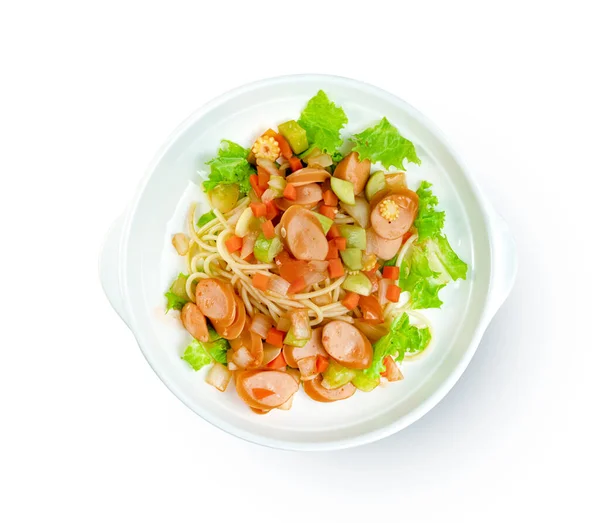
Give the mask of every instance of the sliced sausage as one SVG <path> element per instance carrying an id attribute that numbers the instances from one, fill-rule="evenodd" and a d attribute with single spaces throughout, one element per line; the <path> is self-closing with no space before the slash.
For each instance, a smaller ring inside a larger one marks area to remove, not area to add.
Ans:
<path id="1" fill-rule="evenodd" d="M 319 402 L 331 402 L 346 399 L 352 396 L 356 392 L 356 388 L 351 382 L 336 389 L 327 389 L 322 386 L 322 376 L 318 376 L 317 378 L 304 382 L 304 389 L 307 395 L 312 399 Z"/>
<path id="2" fill-rule="evenodd" d="M 239 337 L 229 340 L 233 353 L 230 360 L 239 368 L 244 369 L 254 369 L 258 368 L 262 365 L 263 355 L 263 343 L 261 337 L 250 330 L 250 322 L 247 316 L 244 327 Z"/>
<path id="3" fill-rule="evenodd" d="M 300 260 L 325 260 L 328 252 L 328 243 L 322 227 L 317 218 L 309 211 L 300 206 L 294 205 L 285 211 L 281 219 L 281 235 L 287 248 L 294 257 Z"/>
<path id="4" fill-rule="evenodd" d="M 371 224 L 376 234 L 385 239 L 390 240 L 400 238 L 410 229 L 415 219 L 418 209 L 419 199 L 416 193 L 408 189 L 399 189 L 395 192 L 376 199 L 372 202 L 371 209 Z"/>
<path id="5" fill-rule="evenodd" d="M 285 211 L 293 205 L 299 205 L 307 209 L 310 209 L 316 206 L 323 198 L 323 190 L 317 183 L 310 183 L 312 184 L 303 185 L 296 188 L 296 200 L 292 201 L 285 198 L 279 198 L 275 200 L 275 204 L 280 210 Z"/>
<path id="6" fill-rule="evenodd" d="M 278 407 L 282 405 L 292 397 L 298 390 L 299 386 L 296 380 L 287 372 L 275 370 L 256 370 L 254 371 L 244 371 L 239 373 L 235 383 L 238 394 L 242 400 L 252 408 L 262 410 L 266 410 Z"/>
<path id="7" fill-rule="evenodd" d="M 374 229 L 370 228 L 366 230 L 367 247 L 365 252 L 374 254 L 379 258 L 386 260 L 392 259 L 399 251 L 402 243 L 402 237 L 394 239 L 385 239 L 375 233 Z"/>
<path id="8" fill-rule="evenodd" d="M 215 278 L 210 278 L 206 279 L 202 279 L 198 282 L 196 290 L 196 303 L 204 315 L 213 320 L 219 321 L 225 326 L 231 325 L 235 319 L 235 293 L 231 284 Z"/>
<path id="9" fill-rule="evenodd" d="M 283 349 L 284 357 L 288 366 L 299 369 L 298 360 L 309 357 L 318 355 L 327 356 L 327 352 L 324 350 L 321 338 L 323 327 L 319 327 L 312 330 L 311 339 L 302 347 L 296 347 L 289 345 L 284 345 Z"/>
<path id="10" fill-rule="evenodd" d="M 354 187 L 354 194 L 356 195 L 362 192 L 368 180 L 370 172 L 371 164 L 370 160 L 366 159 L 359 161 L 359 157 L 357 152 L 352 152 L 343 159 L 337 166 L 334 172 L 334 177 L 336 177 L 351 182 Z"/>
<path id="11" fill-rule="evenodd" d="M 297 188 L 304 185 L 322 182 L 330 178 L 331 175 L 324 169 L 310 168 L 303 168 L 291 174 L 286 177 L 286 182 L 293 185 Z"/>
<path id="12" fill-rule="evenodd" d="M 354 369 L 366 369 L 371 365 L 373 356 L 373 351 L 370 341 L 357 328 L 346 322 L 339 320 L 334 320 L 323 327 L 322 339 L 323 347 L 331 357 L 343 366 Z"/>
<path id="13" fill-rule="evenodd" d="M 217 320 L 212 320 L 212 324 L 218 334 L 228 340 L 232 340 L 238 338 L 244 328 L 246 321 L 246 309 L 240 297 L 235 294 L 235 319 L 231 325 L 223 325 L 223 323 Z"/>
<path id="14" fill-rule="evenodd" d="M 209 334 L 205 316 L 197 305 L 191 302 L 187 302 L 183 307 L 181 311 L 181 319 L 184 326 L 189 333 L 196 339 L 203 342 L 208 342 L 209 338 Z"/>

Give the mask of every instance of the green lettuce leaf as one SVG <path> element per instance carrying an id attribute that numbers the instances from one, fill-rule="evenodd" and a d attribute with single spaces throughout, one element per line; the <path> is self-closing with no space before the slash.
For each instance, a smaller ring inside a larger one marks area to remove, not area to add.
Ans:
<path id="1" fill-rule="evenodd" d="M 348 121 L 344 110 L 330 101 L 324 91 L 320 90 L 314 97 L 309 100 L 298 121 L 301 127 L 306 130 L 309 143 L 309 150 L 317 146 L 321 151 L 334 155 L 342 144 L 343 140 L 340 135 L 340 131 Z"/>
<path id="2" fill-rule="evenodd" d="M 418 244 L 414 244 L 403 260 L 400 268 L 399 279 L 399 285 L 402 290 L 410 292 L 410 304 L 413 309 L 439 308 L 443 303 L 439 297 L 439 291 L 446 286 L 448 280 L 443 279 L 441 273 L 432 270 L 427 252 L 423 246 Z"/>
<path id="3" fill-rule="evenodd" d="M 170 310 L 181 310 L 185 304 L 190 300 L 188 299 L 184 299 L 170 291 L 168 291 L 163 295 L 167 298 L 166 313 Z"/>
<path id="4" fill-rule="evenodd" d="M 414 225 L 419 234 L 419 242 L 429 238 L 434 238 L 440 235 L 444 226 L 445 218 L 445 212 L 435 210 L 438 203 L 438 198 L 432 192 L 430 188 L 432 184 L 423 180 L 417 192 L 419 199 L 419 207 L 417 216 L 415 220 Z"/>
<path id="5" fill-rule="evenodd" d="M 227 366 L 227 359 L 226 354 L 229 347 L 229 341 L 221 338 L 213 342 L 203 343 L 195 339 L 187 346 L 181 359 L 185 361 L 196 371 L 213 362 L 213 360 Z"/>
<path id="6" fill-rule="evenodd" d="M 402 315 L 395 318 L 391 326 L 389 333 L 376 342 L 373 346 L 373 361 L 370 367 L 363 372 L 367 378 L 374 379 L 382 373 L 385 369 L 383 362 L 386 356 L 391 356 L 399 363 L 403 361 L 405 354 L 414 354 L 423 351 L 427 346 L 431 340 L 431 334 L 429 328 L 418 328 L 410 324 L 408 314 L 404 313 Z"/>
<path id="7" fill-rule="evenodd" d="M 166 312 L 170 310 L 181 310 L 186 303 L 190 301 L 186 289 L 186 283 L 188 275 L 180 273 L 170 286 L 169 290 L 164 294 L 167 299 Z"/>
<path id="8" fill-rule="evenodd" d="M 240 195 L 246 195 L 250 190 L 249 176 L 255 173 L 255 170 L 247 160 L 248 155 L 250 151 L 233 142 L 226 140 L 222 140 L 220 148 L 216 157 L 206 163 L 210 166 L 210 173 L 208 179 L 203 182 L 204 190 L 209 191 L 213 189 L 220 184 L 230 184 L 235 183 L 239 185 Z"/>
<path id="9" fill-rule="evenodd" d="M 360 161 L 367 158 L 374 162 L 381 162 L 384 167 L 388 169 L 392 166 L 398 169 L 404 170 L 404 160 L 420 165 L 421 161 L 418 157 L 413 143 L 401 136 L 396 127 L 394 126 L 384 117 L 380 122 L 358 134 L 354 135 L 351 139 L 355 144 L 352 150 L 358 152 Z"/>
<path id="10" fill-rule="evenodd" d="M 216 215 L 215 215 L 213 210 L 203 214 L 198 220 L 197 224 L 196 224 L 199 228 L 216 218 Z"/>

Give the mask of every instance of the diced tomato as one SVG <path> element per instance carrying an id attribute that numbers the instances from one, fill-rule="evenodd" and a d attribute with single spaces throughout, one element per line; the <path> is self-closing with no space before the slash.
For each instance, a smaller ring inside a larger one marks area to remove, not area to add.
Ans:
<path id="1" fill-rule="evenodd" d="M 388 373 L 388 370 L 394 362 L 393 358 L 389 355 L 384 358 L 383 363 L 385 367 L 385 370 L 380 373 L 382 377 L 386 377 Z"/>
<path id="2" fill-rule="evenodd" d="M 335 219 L 335 215 L 336 207 L 332 207 L 325 205 L 321 205 L 319 208 L 318 212 L 323 215 L 333 220 Z"/>
<path id="3" fill-rule="evenodd" d="M 293 156 L 288 159 L 291 168 L 294 172 L 303 168 L 303 167 L 302 163 L 300 159 L 294 156 Z"/>
<path id="4" fill-rule="evenodd" d="M 260 400 L 275 394 L 274 392 L 268 389 L 262 388 L 256 388 L 252 389 L 252 391 L 253 396 L 258 400 Z"/>
<path id="5" fill-rule="evenodd" d="M 265 291 L 267 290 L 270 278 L 270 277 L 263 274 L 257 273 L 253 276 L 252 281 L 252 285 L 256 288 L 260 290 Z"/>
<path id="6" fill-rule="evenodd" d="M 369 296 L 360 296 L 359 301 L 359 306 L 361 310 L 363 317 L 363 321 L 369 323 L 376 324 L 383 323 L 384 320 L 383 315 L 383 311 L 381 305 L 375 296 L 371 295 Z"/>
<path id="7" fill-rule="evenodd" d="M 304 276 L 302 276 L 293 281 L 290 286 L 288 290 L 288 294 L 296 294 L 303 290 L 306 286 L 304 278 Z"/>
<path id="8" fill-rule="evenodd" d="M 335 194 L 330 188 L 323 193 L 323 197 L 324 203 L 326 206 L 330 206 L 335 207 L 338 205 L 338 198 Z"/>
<path id="9" fill-rule="evenodd" d="M 326 256 L 326 260 L 330 260 L 337 259 L 339 258 L 339 254 L 338 249 L 335 243 L 335 240 L 329 240 L 328 244 L 329 248 L 328 252 Z"/>
<path id="10" fill-rule="evenodd" d="M 404 379 L 400 370 L 392 357 L 388 355 L 384 358 L 383 363 L 385 367 L 385 371 L 381 372 L 381 376 L 386 378 L 390 382 L 396 381 Z"/>
<path id="11" fill-rule="evenodd" d="M 279 210 L 273 200 L 271 200 L 266 203 L 266 215 L 267 220 L 271 220 L 271 221 L 278 216 L 279 212 Z"/>
<path id="12" fill-rule="evenodd" d="M 393 280 L 397 280 L 399 276 L 399 268 L 396 266 L 385 266 L 383 269 L 383 277 L 386 278 Z"/>
<path id="13" fill-rule="evenodd" d="M 265 237 L 268 239 L 272 239 L 276 236 L 273 224 L 270 219 L 261 224 L 261 227 Z"/>
<path id="14" fill-rule="evenodd" d="M 249 180 L 252 187 L 258 198 L 262 197 L 264 190 L 259 187 L 259 182 L 258 175 L 254 174 L 249 176 Z"/>
<path id="15" fill-rule="evenodd" d="M 270 178 L 269 172 L 260 166 L 257 167 L 258 177 L 258 187 L 264 191 L 268 189 L 269 187 L 268 183 Z"/>
<path id="16" fill-rule="evenodd" d="M 342 262 L 339 258 L 329 260 L 329 273 L 331 278 L 335 278 L 340 277 L 344 275 L 344 268 Z"/>
<path id="17" fill-rule="evenodd" d="M 338 237 L 334 239 L 335 244 L 339 251 L 340 250 L 345 250 L 346 248 L 346 238 L 342 237 Z"/>
<path id="18" fill-rule="evenodd" d="M 327 237 L 329 240 L 341 237 L 341 234 L 337 225 L 333 224 L 330 228 L 328 232 Z"/>
<path id="19" fill-rule="evenodd" d="M 250 206 L 255 217 L 262 217 L 266 216 L 267 212 L 267 208 L 265 204 L 263 203 L 258 202 L 254 203 L 254 202 L 250 204 Z"/>
<path id="20" fill-rule="evenodd" d="M 390 301 L 396 303 L 399 301 L 400 293 L 401 295 L 401 290 L 398 286 L 394 284 L 390 284 L 386 292 L 386 298 Z"/>
<path id="21" fill-rule="evenodd" d="M 266 365 L 267 368 L 276 369 L 278 369 L 286 366 L 287 365 L 284 357 L 283 352 L 280 352 L 278 356 L 273 360 Z"/>
<path id="22" fill-rule="evenodd" d="M 282 348 L 285 335 L 285 333 L 272 327 L 269 330 L 265 341 L 270 344 L 278 348 Z"/>
<path id="23" fill-rule="evenodd" d="M 356 293 L 352 292 L 348 292 L 344 298 L 341 302 L 348 310 L 352 310 L 357 307 L 358 303 L 359 303 L 360 295 Z"/>
<path id="24" fill-rule="evenodd" d="M 275 258 L 275 262 L 278 267 L 281 267 L 284 263 L 289 261 L 292 260 L 292 259 L 289 253 L 285 250 L 284 250 L 278 254 Z"/>
<path id="25" fill-rule="evenodd" d="M 402 244 L 404 244 L 414 233 L 412 229 L 405 233 L 402 239 Z"/>
<path id="26" fill-rule="evenodd" d="M 289 183 L 288 183 L 285 188 L 283 192 L 283 197 L 291 201 L 295 201 L 297 197 L 297 191 L 295 186 Z"/>
<path id="27" fill-rule="evenodd" d="M 316 364 L 316 369 L 317 373 L 321 373 L 325 372 L 329 364 L 329 359 L 324 356 L 320 354 L 317 355 Z"/>
<path id="28" fill-rule="evenodd" d="M 243 244 L 243 238 L 234 235 L 224 242 L 228 250 L 228 252 L 232 253 L 241 249 Z"/>
<path id="29" fill-rule="evenodd" d="M 379 287 L 379 278 L 378 278 L 375 270 L 370 270 L 372 271 L 363 271 L 363 274 L 368 277 L 370 281 L 372 286 L 371 291 L 373 293 L 377 291 Z"/>
<path id="30" fill-rule="evenodd" d="M 277 141 L 280 148 L 281 156 L 289 160 L 293 156 L 293 152 L 289 144 L 285 138 L 280 134 L 276 134 L 275 139 Z"/>

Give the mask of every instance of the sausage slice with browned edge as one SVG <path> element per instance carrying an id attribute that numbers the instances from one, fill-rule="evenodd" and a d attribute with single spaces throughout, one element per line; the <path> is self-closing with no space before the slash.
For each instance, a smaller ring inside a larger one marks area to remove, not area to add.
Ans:
<path id="1" fill-rule="evenodd" d="M 342 179 L 351 182 L 354 187 L 354 194 L 356 195 L 363 191 L 368 180 L 370 173 L 371 164 L 370 160 L 366 159 L 359 161 L 359 157 L 357 152 L 352 152 L 339 162 L 334 172 L 334 177 Z"/>
<path id="2" fill-rule="evenodd" d="M 196 290 L 196 303 L 204 315 L 213 320 L 217 320 L 224 326 L 229 326 L 235 321 L 235 293 L 231 284 L 215 278 L 209 278 L 207 279 L 202 279 L 198 282 Z"/>
<path id="3" fill-rule="evenodd" d="M 346 399 L 352 396 L 355 392 L 356 388 L 352 383 L 348 383 L 336 389 L 327 389 L 322 386 L 322 376 L 319 376 L 314 379 L 303 382 L 304 389 L 307 395 L 312 399 L 319 402 L 331 402 Z"/>
<path id="4" fill-rule="evenodd" d="M 316 327 L 312 332 L 311 339 L 302 347 L 297 347 L 289 345 L 284 345 L 283 350 L 284 358 L 288 366 L 299 369 L 298 360 L 309 357 L 318 355 L 327 356 L 327 353 L 324 349 L 322 343 L 322 327 Z"/>
<path id="5" fill-rule="evenodd" d="M 191 302 L 187 302 L 183 307 L 181 311 L 181 319 L 184 326 L 189 333 L 196 339 L 203 342 L 208 342 L 209 338 L 209 334 L 205 316 L 197 305 Z"/>
<path id="6" fill-rule="evenodd" d="M 323 327 L 322 339 L 323 347 L 331 357 L 343 366 L 354 369 L 366 369 L 372 364 L 373 352 L 372 346 L 368 339 L 354 326 L 344 321 L 338 320 L 334 320 Z"/>
<path id="7" fill-rule="evenodd" d="M 328 252 L 328 243 L 321 224 L 312 212 L 298 205 L 293 205 L 285 211 L 281 219 L 281 235 L 287 248 L 294 257 L 300 260 L 325 260 Z"/>
<path id="8" fill-rule="evenodd" d="M 398 253 L 402 243 L 402 237 L 394 239 L 386 239 L 376 234 L 372 227 L 366 230 L 366 235 L 367 245 L 366 252 L 375 254 L 379 258 L 386 260 L 390 260 Z"/>
<path id="9" fill-rule="evenodd" d="M 237 374 L 235 383 L 238 394 L 243 401 L 252 408 L 256 409 L 265 410 L 279 407 L 287 401 L 298 391 L 299 385 L 295 378 L 285 371 L 271 370 L 256 370 L 252 371 L 244 371 Z"/>
<path id="10" fill-rule="evenodd" d="M 392 193 L 376 199 L 371 202 L 371 225 L 377 235 L 389 240 L 400 238 L 410 229 L 413 224 L 418 210 L 419 202 L 418 196 L 415 192 L 408 189 L 399 189 Z"/>

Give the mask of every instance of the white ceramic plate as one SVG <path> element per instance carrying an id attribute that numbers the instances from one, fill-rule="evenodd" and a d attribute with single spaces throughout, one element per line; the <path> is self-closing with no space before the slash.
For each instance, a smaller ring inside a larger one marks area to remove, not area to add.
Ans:
<path id="1" fill-rule="evenodd" d="M 241 87 L 216 99 L 192 115 L 174 133 L 153 161 L 129 209 L 115 224 L 108 235 L 100 261 L 101 282 L 112 305 L 133 332 L 148 362 L 171 391 L 200 416 L 222 429 L 247 440 L 278 448 L 305 450 L 343 448 L 377 440 L 400 430 L 424 415 L 450 390 L 467 366 L 488 323 L 512 287 L 516 271 L 515 245 L 502 219 L 489 207 L 463 164 L 438 130 L 424 117 L 401 99 L 372 86 L 345 78 L 316 75 L 303 75 L 275 78 Z M 164 292 L 179 271 L 185 269 L 181 258 L 176 255 L 170 243 L 171 234 L 185 230 L 184 216 L 192 201 L 204 201 L 197 172 L 205 169 L 204 162 L 215 155 L 221 138 L 227 138 L 246 146 L 263 130 L 298 116 L 305 104 L 321 88 L 345 110 L 349 120 L 344 136 L 360 131 L 385 116 L 416 146 L 422 166 L 408 165 L 407 178 L 412 189 L 423 180 L 431 181 L 447 218 L 445 230 L 454 249 L 469 265 L 468 279 L 448 285 L 441 293 L 443 309 L 425 311 L 435 327 L 434 343 L 420 360 L 403 363 L 404 380 L 366 393 L 357 392 L 350 400 L 328 404 L 312 402 L 300 390 L 291 411 L 273 411 L 264 417 L 253 414 L 230 387 L 225 394 L 204 383 L 204 372 L 195 372 L 179 358 L 190 338 L 176 317 L 164 314 Z"/>

